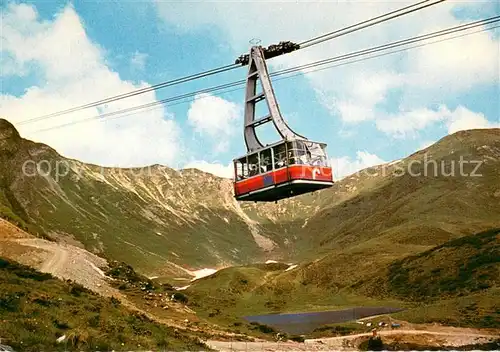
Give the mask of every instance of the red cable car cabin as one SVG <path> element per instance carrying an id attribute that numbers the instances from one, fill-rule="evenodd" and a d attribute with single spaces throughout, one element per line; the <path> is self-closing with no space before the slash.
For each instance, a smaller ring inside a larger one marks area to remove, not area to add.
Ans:
<path id="1" fill-rule="evenodd" d="M 326 153 L 326 144 L 309 141 L 307 138 L 296 133 L 288 126 L 281 114 L 264 59 L 295 50 L 297 45 L 285 42 L 267 49 L 254 45 L 250 50 L 250 54 L 237 59 L 243 65 L 248 64 L 249 68 L 246 82 L 244 125 L 244 135 L 247 152 L 245 156 L 234 160 L 235 179 L 234 184 L 235 198 L 239 201 L 260 201 L 264 202 L 275 201 L 333 186 L 332 171 Z M 271 145 L 264 146 L 259 140 L 256 133 L 256 127 L 272 122 L 282 140 Z M 266 102 L 268 114 L 256 119 L 256 105 L 260 102 Z M 261 85 L 261 91 L 257 92 L 259 80 Z"/>
<path id="2" fill-rule="evenodd" d="M 235 180 L 234 184 L 235 198 L 240 201 L 259 201 L 270 202 L 330 187 L 333 185 L 332 171 L 326 153 L 326 144 L 313 142 L 306 140 L 294 140 L 292 141 L 281 141 L 240 158 L 234 160 Z"/>

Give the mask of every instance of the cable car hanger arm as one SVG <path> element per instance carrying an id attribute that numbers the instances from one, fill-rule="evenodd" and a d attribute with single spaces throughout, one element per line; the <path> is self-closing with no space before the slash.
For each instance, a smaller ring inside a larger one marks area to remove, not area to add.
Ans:
<path id="1" fill-rule="evenodd" d="M 262 48 L 263 53 L 264 55 L 264 59 L 268 59 L 285 54 L 292 52 L 296 50 L 300 49 L 300 45 L 289 41 L 282 41 L 277 44 L 270 45 L 266 48 Z M 241 66 L 249 65 L 250 59 L 250 54 L 245 54 L 240 56 L 235 60 L 235 64 L 241 64 Z"/>

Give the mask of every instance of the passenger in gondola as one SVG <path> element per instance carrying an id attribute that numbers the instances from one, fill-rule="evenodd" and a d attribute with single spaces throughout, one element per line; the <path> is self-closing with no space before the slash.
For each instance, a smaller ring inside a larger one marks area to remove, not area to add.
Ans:
<path id="1" fill-rule="evenodd" d="M 251 177 L 259 174 L 258 168 L 256 164 L 251 164 L 250 166 L 249 164 L 250 173 L 249 171 L 249 176 Z"/>
<path id="2" fill-rule="evenodd" d="M 298 159 L 298 163 L 304 165 L 308 165 L 310 163 L 311 157 L 311 153 L 308 151 L 305 153 L 302 152 L 300 156 L 296 159 Z"/>
<path id="3" fill-rule="evenodd" d="M 296 159 L 292 151 L 289 151 L 288 154 L 288 165 L 291 165 L 296 164 Z"/>

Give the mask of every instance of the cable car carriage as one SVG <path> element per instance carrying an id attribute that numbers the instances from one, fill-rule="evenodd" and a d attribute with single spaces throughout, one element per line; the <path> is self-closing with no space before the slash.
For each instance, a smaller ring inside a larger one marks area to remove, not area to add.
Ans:
<path id="1" fill-rule="evenodd" d="M 253 46 L 246 60 L 239 60 L 249 65 L 246 88 L 244 136 L 248 154 L 233 160 L 234 166 L 234 186 L 235 198 L 239 201 L 271 202 L 330 187 L 333 185 L 333 175 L 327 156 L 325 143 L 313 142 L 291 130 L 282 117 L 276 99 L 268 73 L 265 58 L 276 56 L 275 50 L 266 57 L 266 50 L 259 46 Z M 282 139 L 274 144 L 264 146 L 257 138 L 255 128 L 260 125 L 272 121 Z M 255 119 L 255 109 L 257 102 L 266 100 L 269 112 L 267 116 Z M 258 78 L 260 80 L 263 92 L 256 92 Z"/>

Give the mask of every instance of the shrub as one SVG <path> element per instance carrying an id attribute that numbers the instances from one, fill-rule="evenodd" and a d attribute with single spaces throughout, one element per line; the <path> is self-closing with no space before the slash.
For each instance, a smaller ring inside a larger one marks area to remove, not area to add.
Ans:
<path id="1" fill-rule="evenodd" d="M 182 293 L 181 292 L 177 292 L 173 294 L 173 300 L 176 301 L 180 302 L 184 304 L 186 304 L 188 301 L 188 297 Z"/>
<path id="2" fill-rule="evenodd" d="M 116 306 L 120 305 L 121 301 L 120 303 L 120 300 L 114 297 L 111 297 L 110 300 L 113 305 Z"/>
<path id="3" fill-rule="evenodd" d="M 383 343 L 380 337 L 378 336 L 376 337 L 370 337 L 369 341 L 368 339 L 367 349 L 370 351 L 381 351 L 383 348 Z"/>
<path id="4" fill-rule="evenodd" d="M 301 343 L 305 342 L 305 337 L 301 335 L 299 336 L 292 336 L 291 335 L 290 340 L 297 342 L 301 342 Z"/>
<path id="5" fill-rule="evenodd" d="M 92 296 L 93 292 L 81 285 L 77 283 L 73 282 L 71 282 L 70 291 L 71 294 L 78 297 L 83 293 L 91 294 Z"/>
<path id="6" fill-rule="evenodd" d="M 254 330 L 256 329 L 263 333 L 267 334 L 272 333 L 276 333 L 276 330 L 273 328 L 267 325 L 254 322 L 250 324 L 253 325 L 254 325 Z"/>
<path id="7" fill-rule="evenodd" d="M 0 311 L 3 310 L 13 312 L 15 312 L 19 310 L 20 303 L 20 296 L 16 294 L 7 294 L 0 297 Z"/>

